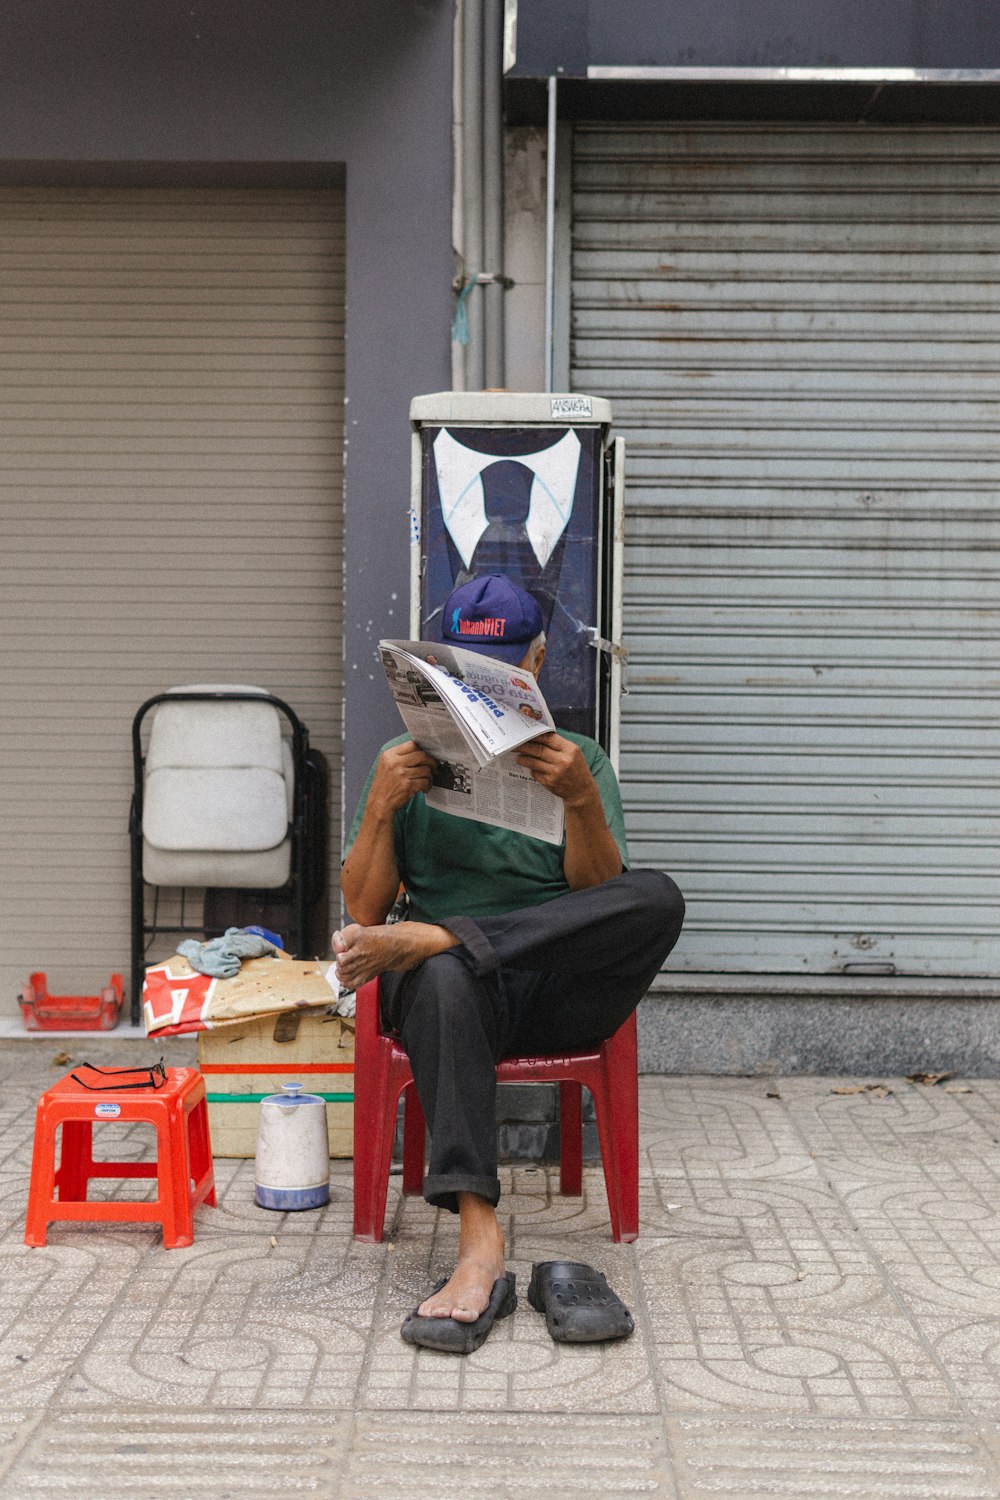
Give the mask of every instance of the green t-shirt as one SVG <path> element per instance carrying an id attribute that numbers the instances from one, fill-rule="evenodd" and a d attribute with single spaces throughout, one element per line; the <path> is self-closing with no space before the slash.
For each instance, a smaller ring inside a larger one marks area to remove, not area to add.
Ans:
<path id="1" fill-rule="evenodd" d="M 487 916 L 541 904 L 569 891 L 562 868 L 563 848 L 527 835 L 442 812 L 427 806 L 423 793 L 418 793 L 394 815 L 394 844 L 396 863 L 409 898 L 411 918 L 438 923 L 453 915 Z M 614 771 L 602 748 L 589 737 L 559 729 L 560 734 L 580 747 L 597 784 L 608 826 L 619 849 L 624 867 L 629 863 L 619 788 Z M 344 856 L 357 837 L 375 770 L 373 765 L 356 811 Z M 382 750 L 408 741 L 403 734 L 384 745 Z"/>

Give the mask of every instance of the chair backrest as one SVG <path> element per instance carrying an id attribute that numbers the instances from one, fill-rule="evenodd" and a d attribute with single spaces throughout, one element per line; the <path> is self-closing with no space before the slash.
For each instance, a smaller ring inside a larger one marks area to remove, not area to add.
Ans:
<path id="1" fill-rule="evenodd" d="M 211 700 L 161 702 L 154 711 L 145 763 L 142 831 L 149 846 L 168 851 L 250 852 L 274 849 L 287 838 L 294 791 L 294 771 L 290 749 L 281 734 L 281 716 L 271 702 Z M 174 690 L 178 692 L 240 691 L 262 693 L 258 688 L 200 686 Z"/>

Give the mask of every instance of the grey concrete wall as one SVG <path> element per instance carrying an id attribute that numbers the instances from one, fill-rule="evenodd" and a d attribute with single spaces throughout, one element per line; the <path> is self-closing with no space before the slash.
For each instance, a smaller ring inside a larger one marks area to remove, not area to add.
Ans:
<path id="1" fill-rule="evenodd" d="M 970 1077 L 1000 1076 L 1000 997 L 992 985 L 975 994 L 975 987 L 943 982 L 920 993 L 899 997 L 801 991 L 775 994 L 695 993 L 647 997 L 638 1011 L 640 1073 L 750 1075 L 808 1074 L 905 1076 L 914 1072 L 949 1072 Z"/>
<path id="2" fill-rule="evenodd" d="M 451 0 L 293 0 L 8 0 L 0 9 L 0 180 L 27 182 L 321 183 L 347 171 L 346 543 L 346 797 L 352 806 L 374 748 L 396 730 L 395 712 L 377 672 L 373 643 L 392 620 L 388 612 L 408 589 L 409 402 L 412 395 L 449 385 L 452 17 Z"/>

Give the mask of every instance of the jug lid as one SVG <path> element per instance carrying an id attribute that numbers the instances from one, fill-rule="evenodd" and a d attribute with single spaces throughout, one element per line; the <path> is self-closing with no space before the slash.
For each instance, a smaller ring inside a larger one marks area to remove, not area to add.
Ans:
<path id="1" fill-rule="evenodd" d="M 268 1104 L 274 1104 L 287 1107 L 308 1104 L 326 1104 L 320 1095 L 302 1092 L 303 1084 L 296 1082 L 281 1084 L 282 1093 L 267 1096 L 262 1102 Z"/>

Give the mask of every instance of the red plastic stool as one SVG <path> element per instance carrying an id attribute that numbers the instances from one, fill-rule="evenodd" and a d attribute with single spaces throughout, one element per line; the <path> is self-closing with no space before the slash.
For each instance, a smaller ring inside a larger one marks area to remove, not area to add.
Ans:
<path id="1" fill-rule="evenodd" d="M 629 1241 L 639 1237 L 637 1025 L 634 1013 L 611 1038 L 595 1048 L 551 1057 L 503 1059 L 497 1066 L 498 1082 L 560 1082 L 560 1193 L 578 1196 L 582 1190 L 582 1085 L 593 1095 L 614 1241 Z M 413 1083 L 409 1060 L 399 1042 L 381 1031 L 378 979 L 358 990 L 355 1039 L 354 1166 L 354 1235 L 365 1242 L 381 1242 L 399 1095 L 406 1091 L 404 1110 L 403 1193 L 416 1194 L 422 1190 L 426 1123 Z"/>
<path id="2" fill-rule="evenodd" d="M 37 1108 L 25 1238 L 28 1246 L 44 1246 L 50 1221 L 72 1220 L 94 1222 L 155 1222 L 161 1224 L 165 1249 L 193 1244 L 193 1209 L 203 1202 L 215 1206 L 214 1177 L 204 1080 L 196 1069 L 170 1068 L 161 1087 L 86 1089 L 68 1074 L 40 1097 Z M 155 1126 L 157 1141 L 156 1162 L 95 1161 L 92 1152 L 93 1124 L 148 1122 Z M 158 1196 L 153 1202 L 115 1201 L 87 1202 L 87 1191 L 90 1178 L 153 1178 L 158 1178 Z M 62 1126 L 60 1162 L 56 1165 L 56 1132 Z"/>

